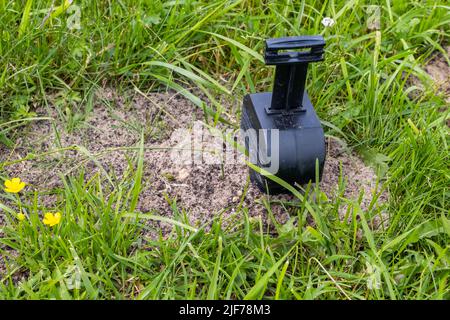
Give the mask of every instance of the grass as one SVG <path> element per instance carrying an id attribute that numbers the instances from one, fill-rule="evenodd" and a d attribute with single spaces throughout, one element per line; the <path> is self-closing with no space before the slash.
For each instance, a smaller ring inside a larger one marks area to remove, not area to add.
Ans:
<path id="1" fill-rule="evenodd" d="M 53 0 L 54 12 L 48 13 L 53 1 L 3 1 L 0 7 L 0 142 L 11 149 L 25 126 L 36 119 L 34 105 L 51 105 L 50 96 L 59 96 L 58 113 L 70 132 L 93 109 L 92 102 L 94 91 L 105 82 L 122 90 L 136 88 L 145 94 L 150 91 L 172 89 L 179 91 L 214 118 L 237 125 L 241 110 L 228 110 L 219 103 L 219 96 L 242 97 L 245 93 L 268 90 L 274 70 L 263 66 L 263 38 L 293 35 L 323 34 L 327 42 L 325 61 L 311 65 L 308 89 L 328 134 L 344 140 L 378 170 L 390 195 L 387 211 L 390 221 L 388 228 L 374 230 L 369 223 L 379 212 L 375 207 L 363 212 L 357 201 L 339 197 L 334 202 L 308 200 L 300 194 L 296 194 L 300 201 L 292 217 L 296 222 L 275 226 L 277 234 L 269 233 L 258 219 L 250 218 L 244 206 L 232 228 L 227 227 L 219 213 L 209 229 L 188 225 L 185 212 L 173 202 L 174 219 L 160 217 L 157 213 L 135 212 L 136 200 L 141 189 L 143 158 L 140 146 L 125 178 L 113 186 L 104 187 L 105 174 L 98 174 L 86 182 L 84 174 L 62 177 L 63 187 L 56 191 L 59 200 L 57 208 L 42 208 L 36 191 L 20 193 L 20 202 L 27 214 L 27 220 L 19 222 L 12 207 L 2 203 L 18 203 L 19 198 L 0 192 L 0 207 L 5 215 L 0 253 L 8 268 L 0 281 L 0 299 L 62 298 L 67 299 L 185 299 L 449 299 L 450 246 L 449 193 L 448 110 L 443 95 L 439 93 L 422 67 L 436 51 L 445 53 L 443 47 L 449 40 L 450 8 L 445 1 L 421 1 L 405 0 L 379 2 L 381 30 L 369 30 L 366 26 L 376 3 L 362 0 L 292 1 L 215 0 L 211 1 L 74 1 L 75 7 Z M 143 240 L 147 220 L 163 221 L 174 226 L 169 239 Z M 63 222 L 53 229 L 43 225 L 41 219 L 43 209 L 63 211 Z M 337 208 L 343 203 L 348 204 L 351 222 L 340 221 Z M 185 88 L 196 87 L 210 99 L 208 105 Z M 337 24 L 325 29 L 320 22 L 324 16 L 332 17 Z M 25 279 L 16 284 L 12 278 L 18 273 L 26 274 Z M 420 80 L 424 87 L 411 85 L 412 75 Z M 0 164 L 0 176 L 6 180 L 5 164 Z M 307 216 L 313 216 L 314 226 L 306 224 Z"/>

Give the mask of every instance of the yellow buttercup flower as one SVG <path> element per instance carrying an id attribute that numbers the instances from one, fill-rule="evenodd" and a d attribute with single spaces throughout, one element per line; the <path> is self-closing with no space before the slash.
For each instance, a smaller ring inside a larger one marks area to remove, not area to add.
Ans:
<path id="1" fill-rule="evenodd" d="M 4 183 L 5 189 L 6 192 L 13 193 L 17 193 L 21 191 L 25 186 L 25 182 L 22 182 L 20 178 L 14 178 L 10 180 L 6 180 Z"/>
<path id="2" fill-rule="evenodd" d="M 50 225 L 48 226 L 52 227 L 60 223 L 61 218 L 61 214 L 60 212 L 56 212 L 55 215 L 49 212 L 44 214 L 43 223 L 46 225 Z"/>
<path id="3" fill-rule="evenodd" d="M 17 214 L 17 218 L 20 222 L 21 221 L 25 220 L 26 216 L 22 213 L 18 213 L 20 214 Z"/>

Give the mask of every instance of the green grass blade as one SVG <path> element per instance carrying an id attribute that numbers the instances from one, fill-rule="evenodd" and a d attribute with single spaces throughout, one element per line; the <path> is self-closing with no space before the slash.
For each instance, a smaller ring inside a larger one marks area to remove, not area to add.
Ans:
<path id="1" fill-rule="evenodd" d="M 23 36 L 27 30 L 29 25 L 30 15 L 31 9 L 33 2 L 33 0 L 27 0 L 27 1 L 25 5 L 22 17 L 18 30 L 18 35 L 19 39 L 23 37 Z"/>

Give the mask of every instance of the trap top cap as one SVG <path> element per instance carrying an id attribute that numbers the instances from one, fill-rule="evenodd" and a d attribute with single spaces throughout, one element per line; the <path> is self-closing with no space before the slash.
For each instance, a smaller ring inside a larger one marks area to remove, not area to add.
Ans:
<path id="1" fill-rule="evenodd" d="M 266 112 L 269 114 L 300 112 L 306 112 L 302 104 L 305 87 L 305 82 L 307 74 L 307 68 L 309 63 L 323 60 L 325 42 L 322 36 L 318 35 L 316 36 L 301 36 L 266 39 L 265 61 L 267 65 L 276 65 L 276 69 L 272 97 L 270 106 L 266 106 Z M 290 51 L 288 50 L 303 49 L 299 51 Z"/>
<path id="2" fill-rule="evenodd" d="M 266 40 L 265 60 L 266 65 L 294 64 L 295 63 L 305 63 L 319 61 L 323 60 L 323 55 L 325 42 L 322 36 L 296 36 L 292 37 L 288 37 L 269 39 Z M 277 52 L 282 50 L 305 49 L 309 49 L 309 51 L 299 51 Z"/>

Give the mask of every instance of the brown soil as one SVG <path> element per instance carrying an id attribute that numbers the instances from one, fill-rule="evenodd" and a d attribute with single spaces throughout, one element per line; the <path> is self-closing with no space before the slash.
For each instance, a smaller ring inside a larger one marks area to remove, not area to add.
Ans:
<path id="1" fill-rule="evenodd" d="M 444 56 L 440 52 L 435 54 L 431 60 L 426 65 L 424 68 L 426 72 L 430 75 L 436 88 L 438 92 L 443 93 L 446 98 L 446 101 L 450 103 L 450 66 L 447 62 Z M 450 55 L 450 45 L 445 48 L 448 58 Z"/>
<path id="2" fill-rule="evenodd" d="M 443 55 L 440 53 L 435 55 L 431 61 L 425 67 L 426 72 L 431 76 L 436 87 L 439 93 L 443 93 L 446 98 L 446 102 L 450 104 L 450 66 L 447 62 Z M 450 45 L 445 48 L 447 53 L 447 57 L 450 57 Z M 450 118 L 446 120 L 447 127 L 450 127 Z"/>
<path id="3" fill-rule="evenodd" d="M 433 90 L 436 94 L 444 96 L 446 102 L 450 105 L 450 66 L 444 56 L 441 52 L 436 52 L 423 68 L 430 76 L 432 80 Z M 417 77 L 411 77 L 411 84 L 423 89 L 423 85 Z M 443 47 L 446 51 L 447 57 L 450 57 L 450 46 Z M 414 92 L 410 93 L 412 98 L 416 97 L 421 94 L 420 93 Z M 446 123 L 449 128 L 450 126 L 450 119 L 446 119 Z M 445 108 L 439 111 L 445 112 L 448 108 Z"/>
<path id="4" fill-rule="evenodd" d="M 165 197 L 176 199 L 178 210 L 185 210 L 192 225 L 199 226 L 207 223 L 220 213 L 225 217 L 232 215 L 244 197 L 242 206 L 246 208 L 251 216 L 262 216 L 265 221 L 268 215 L 261 201 L 265 198 L 270 202 L 283 199 L 294 201 L 291 195 L 267 196 L 251 185 L 244 195 L 244 191 L 248 180 L 248 169 L 244 163 L 224 164 L 176 164 L 171 161 L 170 154 L 174 146 L 178 143 L 176 135 L 172 135 L 175 129 L 189 128 L 202 123 L 204 112 L 177 94 L 167 94 L 156 93 L 146 97 L 136 94 L 127 99 L 110 89 L 101 91 L 98 96 L 94 111 L 84 125 L 67 134 L 61 121 L 55 121 L 56 129 L 60 135 L 61 147 L 76 145 L 84 146 L 98 160 L 97 164 L 78 151 L 57 152 L 51 155 L 6 166 L 5 171 L 9 177 L 19 176 L 29 184 L 28 190 L 50 191 L 61 185 L 60 175 L 75 173 L 80 166 L 85 169 L 88 177 L 102 169 L 120 178 L 128 168 L 127 159 L 136 154 L 136 150 L 111 150 L 111 148 L 136 147 L 140 140 L 140 128 L 144 127 L 147 132 L 145 141 L 143 189 L 139 201 L 137 209 L 143 212 L 154 212 L 164 216 L 173 216 L 173 211 Z M 344 196 L 350 199 L 357 199 L 361 189 L 365 191 L 361 206 L 363 210 L 368 208 L 374 192 L 376 177 L 373 170 L 365 165 L 356 155 L 346 153 L 336 140 L 328 140 L 328 155 L 322 181 L 320 187 L 329 198 L 334 198 L 337 186 L 341 163 L 346 185 Z M 2 149 L 0 155 L 0 162 L 24 158 L 29 153 L 37 154 L 58 148 L 55 132 L 50 121 L 41 121 L 31 124 L 21 138 L 17 140 L 17 147 L 12 151 Z M 273 204 L 272 210 L 276 219 L 281 223 L 289 219 L 289 212 L 281 204 Z M 41 196 L 42 205 L 50 209 L 57 201 L 56 196 Z M 211 139 L 203 139 L 202 146 L 206 149 L 211 146 Z M 377 202 L 382 203 L 387 199 L 383 192 Z M 42 116 L 49 114 L 43 109 L 39 109 L 38 113 Z M 53 108 L 49 115 L 56 118 L 56 112 Z M 345 206 L 341 212 L 345 214 Z M 109 103 L 111 108 L 105 107 Z"/>
<path id="5" fill-rule="evenodd" d="M 248 168 L 244 163 L 222 164 L 176 164 L 170 160 L 171 148 L 179 144 L 179 137 L 173 133 L 178 129 L 183 129 L 202 124 L 204 112 L 179 95 L 171 93 L 153 93 L 145 98 L 135 93 L 130 99 L 111 90 L 102 90 L 96 99 L 94 110 L 88 119 L 70 133 L 65 128 L 66 121 L 56 120 L 52 122 L 47 120 L 33 122 L 22 130 L 13 150 L 0 146 L 0 164 L 18 160 L 15 164 L 5 165 L 2 174 L 7 177 L 19 177 L 28 183 L 26 191 L 39 191 L 39 201 L 43 211 L 63 208 L 57 195 L 52 194 L 54 189 L 62 186 L 61 176 L 75 174 L 83 167 L 88 178 L 100 171 L 118 179 L 130 172 L 128 163 L 136 154 L 136 149 L 124 151 L 123 147 L 135 147 L 139 144 L 141 128 L 145 130 L 143 187 L 137 207 L 140 212 L 149 212 L 173 218 L 174 212 L 166 198 L 175 200 L 180 213 L 184 212 L 193 226 L 209 225 L 213 218 L 220 214 L 231 228 L 234 215 L 240 213 L 240 208 L 246 208 L 251 217 L 261 217 L 265 225 L 273 229 L 263 202 L 269 203 L 275 219 L 280 223 L 286 222 L 295 209 L 285 202 L 281 204 L 279 200 L 298 201 L 290 195 L 267 196 L 252 185 L 248 185 Z M 336 140 L 328 140 L 328 155 L 320 187 L 330 199 L 335 197 L 341 162 L 343 176 L 346 181 L 345 198 L 357 199 L 361 188 L 365 193 L 360 207 L 365 210 L 369 207 L 374 189 L 376 178 L 373 170 L 365 165 L 356 155 L 347 153 Z M 156 238 L 160 231 L 167 237 L 173 228 L 166 223 L 149 222 L 146 237 Z M 74 145 L 83 146 L 97 161 L 92 161 L 85 153 L 73 150 L 56 152 L 29 160 L 20 160 L 31 154 L 38 155 Z M 54 106 L 51 110 L 37 109 L 38 115 L 60 119 Z M 206 133 L 201 146 L 208 150 L 215 146 L 211 136 Z M 9 258 L 5 256 L 0 258 L 0 275 L 6 272 L 4 260 Z M 383 192 L 376 202 L 376 206 L 385 202 L 387 195 Z M 26 273 L 18 272 L 13 274 L 13 278 L 26 277 Z M 377 215 L 374 221 L 374 227 L 378 227 L 381 220 Z M 346 213 L 345 203 L 340 209 L 341 217 Z M 4 218 L 0 208 L 0 226 L 4 224 Z M 12 255 L 18 254 L 13 250 L 5 249 Z"/>

